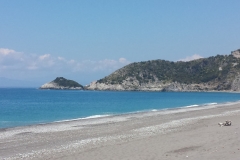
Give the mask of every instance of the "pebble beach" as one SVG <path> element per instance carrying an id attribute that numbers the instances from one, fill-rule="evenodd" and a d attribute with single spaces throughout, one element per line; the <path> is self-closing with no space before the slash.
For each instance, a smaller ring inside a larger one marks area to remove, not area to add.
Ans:
<path id="1" fill-rule="evenodd" d="M 105 160 L 143 160 L 150 159 L 154 160 L 189 159 L 197 160 L 208 159 L 216 159 L 221 160 L 232 159 L 234 160 L 240 158 L 240 102 L 228 103 L 209 106 L 182 108 L 139 113 L 110 116 L 87 119 L 80 119 L 28 126 L 0 129 L 0 159 L 10 160 L 15 159 L 58 159 Z M 231 120 L 233 125 L 220 127 L 218 123 L 227 120 Z"/>

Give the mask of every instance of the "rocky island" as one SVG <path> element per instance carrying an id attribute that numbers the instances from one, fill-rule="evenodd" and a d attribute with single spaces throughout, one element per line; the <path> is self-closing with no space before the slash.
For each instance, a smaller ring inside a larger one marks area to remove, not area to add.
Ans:
<path id="1" fill-rule="evenodd" d="M 179 62 L 174 62 L 163 60 L 154 60 L 136 63 L 132 63 L 114 72 L 108 76 L 104 78 L 94 82 L 87 86 L 86 89 L 91 90 L 107 90 L 130 91 L 240 91 L 240 50 L 232 51 L 230 55 L 220 55 L 214 56 L 207 58 L 203 58 L 187 62 L 177 61 Z"/>
<path id="2" fill-rule="evenodd" d="M 48 83 L 46 83 L 39 88 L 42 89 L 49 89 L 64 90 L 82 90 L 84 89 L 83 86 L 76 82 L 75 81 L 66 79 L 62 77 L 57 77 L 56 79 Z"/>

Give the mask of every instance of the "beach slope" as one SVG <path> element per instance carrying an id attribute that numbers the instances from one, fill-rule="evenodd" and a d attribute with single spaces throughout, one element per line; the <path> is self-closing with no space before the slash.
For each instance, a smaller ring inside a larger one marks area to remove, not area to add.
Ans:
<path id="1" fill-rule="evenodd" d="M 227 104 L 197 107 L 183 108 L 173 110 L 157 111 L 116 116 L 112 116 L 90 119 L 83 119 L 46 124 L 22 127 L 3 129 L 0 130 L 0 159 L 67 159 L 96 160 L 123 160 L 127 159 L 136 160 L 144 160 L 148 159 L 155 160 L 171 160 L 175 159 L 182 160 L 190 159 L 192 160 L 213 159 L 224 160 L 239 159 L 240 155 L 240 103 Z M 218 122 L 223 122 L 226 120 L 232 120 L 232 126 L 219 127 Z"/>

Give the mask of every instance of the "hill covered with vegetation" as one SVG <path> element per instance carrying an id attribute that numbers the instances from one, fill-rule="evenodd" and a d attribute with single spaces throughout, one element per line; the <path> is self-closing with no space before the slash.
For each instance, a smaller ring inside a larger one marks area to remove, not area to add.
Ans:
<path id="1" fill-rule="evenodd" d="M 179 62 L 174 62 L 163 60 L 155 60 L 142 62 L 132 63 L 116 71 L 108 76 L 93 83 L 89 87 L 89 89 L 110 90 L 156 90 L 163 91 L 167 90 L 186 91 L 193 90 L 191 91 L 208 90 L 239 90 L 238 88 L 240 68 L 240 60 L 238 57 L 240 50 L 238 50 L 233 52 L 229 55 L 219 55 L 206 58 L 199 59 L 187 62 L 177 61 Z"/>
<path id="2" fill-rule="evenodd" d="M 66 79 L 62 77 L 57 77 L 56 79 L 52 81 L 41 86 L 40 89 L 83 89 L 83 86 L 76 82 L 75 81 Z"/>

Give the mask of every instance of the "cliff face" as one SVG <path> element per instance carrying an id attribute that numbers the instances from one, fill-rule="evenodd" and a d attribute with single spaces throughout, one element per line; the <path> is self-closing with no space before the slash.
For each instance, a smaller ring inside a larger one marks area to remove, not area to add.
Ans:
<path id="1" fill-rule="evenodd" d="M 87 89 L 92 90 L 107 90 L 126 91 L 215 91 L 217 87 L 217 85 L 213 85 L 205 83 L 197 84 L 187 84 L 176 82 L 160 82 L 162 81 L 156 82 L 152 82 L 139 84 L 139 81 L 137 80 L 133 80 L 135 81 L 125 81 L 125 83 L 121 84 L 108 84 L 96 82 L 92 82 L 87 88 Z"/>
<path id="2" fill-rule="evenodd" d="M 56 79 L 48 83 L 46 83 L 39 88 L 42 89 L 57 89 L 72 90 L 82 90 L 83 88 L 83 86 L 76 82 L 71 80 L 68 80 L 62 77 L 57 77 Z"/>
<path id="3" fill-rule="evenodd" d="M 200 59 L 188 62 L 173 62 L 162 60 L 157 60 L 135 63 L 130 64 L 114 72 L 108 76 L 95 82 L 92 82 L 86 89 L 93 90 L 118 90 L 122 91 L 126 90 L 151 91 L 240 91 L 240 54 L 238 49 L 237 51 L 233 51 L 231 55 L 218 55 L 213 57 L 205 58 Z"/>

